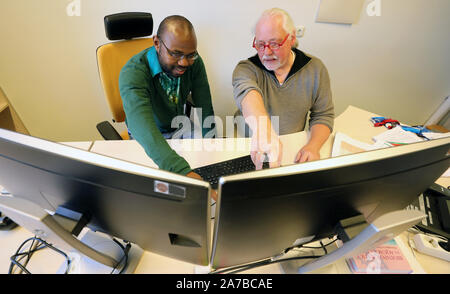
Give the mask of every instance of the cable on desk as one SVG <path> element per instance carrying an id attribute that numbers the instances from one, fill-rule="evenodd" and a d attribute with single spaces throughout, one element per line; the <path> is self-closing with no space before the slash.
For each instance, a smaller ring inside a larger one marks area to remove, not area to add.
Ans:
<path id="1" fill-rule="evenodd" d="M 300 256 L 298 257 L 294 257 L 282 259 L 273 260 L 272 258 L 268 258 L 263 260 L 248 264 L 240 265 L 220 270 L 210 272 L 210 274 L 216 274 L 227 273 L 229 274 L 236 273 L 247 270 L 253 268 L 271 264 L 292 260 L 309 259 L 314 259 L 322 256 Z M 306 246 L 307 243 L 299 245 L 289 247 L 283 250 L 283 255 L 294 249 L 306 248 L 309 249 L 323 249 L 327 255 L 328 251 L 327 252 L 326 247 L 334 243 L 339 239 L 337 238 L 327 244 L 323 244 L 321 240 L 320 242 L 321 246 L 319 247 L 310 246 Z"/>
<path id="2" fill-rule="evenodd" d="M 45 248 L 49 248 L 64 256 L 66 259 L 67 265 L 66 269 L 64 273 L 67 274 L 70 268 L 71 261 L 67 254 L 60 250 L 43 240 L 35 236 L 24 241 L 19 247 L 14 255 L 10 257 L 11 262 L 8 273 L 11 274 L 15 274 L 16 267 L 20 269 L 19 274 L 23 272 L 27 274 L 32 274 L 26 267 L 32 256 L 36 252 Z M 124 264 L 122 268 L 118 274 L 122 274 L 127 267 L 128 263 L 128 253 L 131 247 L 131 243 L 127 241 L 124 247 L 120 242 L 113 238 L 113 241 L 119 245 L 119 247 L 123 250 L 124 254 L 121 259 L 117 262 L 116 266 L 112 269 L 111 274 L 118 269 L 123 260 L 125 260 Z M 32 241 L 30 246 L 28 250 L 21 252 L 24 246 L 31 241 Z M 25 258 L 24 263 L 20 262 Z"/>
<path id="3" fill-rule="evenodd" d="M 406 231 L 407 235 L 408 246 L 412 253 L 415 259 L 416 258 L 417 258 L 414 251 L 415 251 L 415 245 L 413 246 L 414 243 L 410 237 L 412 233 L 410 230 L 408 230 Z"/>
<path id="4" fill-rule="evenodd" d="M 70 267 L 71 262 L 67 254 L 60 250 L 43 240 L 35 236 L 24 241 L 19 247 L 15 254 L 10 258 L 11 262 L 8 274 L 13 274 L 16 266 L 21 269 L 20 273 L 24 272 L 27 274 L 31 274 L 31 272 L 25 268 L 34 253 L 45 248 L 49 248 L 64 256 L 67 262 L 67 267 L 65 273 L 66 275 Z M 23 247 L 32 240 L 32 242 L 28 251 L 21 252 Z M 22 264 L 20 261 L 25 258 L 26 258 L 25 262 Z"/>
<path id="5" fill-rule="evenodd" d="M 321 240 L 320 242 L 321 246 L 319 247 L 311 246 L 307 246 L 305 245 L 309 243 L 307 243 L 299 245 L 289 247 L 285 249 L 283 253 L 285 254 L 292 250 L 293 249 L 298 249 L 302 248 L 311 249 L 324 249 L 326 255 L 327 253 L 326 247 L 334 243 L 339 239 L 337 238 L 332 241 L 326 244 L 323 244 Z"/>
<path id="6" fill-rule="evenodd" d="M 431 233 L 421 230 L 421 228 L 417 226 L 414 226 L 407 230 L 410 232 L 418 234 L 416 233 L 418 233 L 426 235 L 437 238 L 443 241 L 448 242 L 450 241 L 445 237 L 441 235 Z"/>
<path id="7" fill-rule="evenodd" d="M 272 259 L 268 258 L 261 261 L 256 262 L 248 264 L 240 265 L 227 268 L 223 269 L 216 270 L 209 273 L 210 274 L 219 274 L 226 273 L 229 271 L 231 271 L 243 268 L 247 268 L 252 265 L 256 266 L 255 267 L 264 265 L 266 264 L 265 262 L 269 261 Z"/>
<path id="8" fill-rule="evenodd" d="M 257 267 L 287 261 L 293 260 L 308 259 L 314 259 L 322 256 L 300 256 L 298 257 L 294 257 L 274 260 L 270 258 L 265 259 L 260 261 L 248 264 L 241 265 L 221 270 L 217 270 L 209 273 L 213 274 L 217 274 L 226 273 L 231 274 L 240 272 Z M 328 251 L 327 252 L 326 247 L 334 243 L 339 239 L 337 238 L 327 244 L 323 244 L 321 240 L 320 242 L 321 246 L 319 247 L 310 246 L 306 246 L 307 243 L 301 245 L 293 246 L 287 248 L 282 252 L 285 254 L 294 249 L 306 248 L 309 249 L 323 249 L 327 255 Z"/>
<path id="9" fill-rule="evenodd" d="M 294 257 L 282 259 L 274 260 L 271 258 L 264 259 L 260 261 L 255 262 L 236 266 L 220 270 L 215 270 L 217 271 L 210 272 L 211 274 L 232 273 L 236 273 L 247 270 L 253 268 L 280 262 L 292 260 L 308 259 L 312 259 L 322 257 L 320 256 L 300 256 L 298 257 Z M 337 237 L 336 239 L 324 245 L 321 241 L 321 247 L 309 247 L 304 245 L 309 243 L 306 243 L 301 245 L 291 246 L 282 251 L 284 255 L 293 249 L 299 248 L 324 249 L 327 253 L 325 247 L 330 245 L 337 241 Z"/>
<path id="10" fill-rule="evenodd" d="M 28 263 L 31 256 L 30 252 L 34 252 L 37 246 L 39 246 L 40 243 L 35 240 L 33 240 L 27 253 L 22 254 L 18 260 L 15 260 L 11 262 L 8 273 L 10 274 L 14 273 L 14 267 L 16 264 L 18 268 L 19 266 L 20 271 L 19 274 L 21 274 Z M 17 265 L 16 263 L 21 261 L 21 260 L 25 258 L 26 257 L 24 264 L 21 264 Z M 19 255 L 18 254 L 20 250 L 20 246 L 19 248 L 15 255 Z M 22 248 L 25 244 L 25 241 L 21 246 Z M 26 272 L 27 272 L 26 268 L 25 271 Z"/>
<path id="11" fill-rule="evenodd" d="M 237 273 L 254 268 L 263 266 L 282 262 L 287 261 L 306 259 L 314 259 L 322 257 L 323 256 L 300 256 L 298 257 L 294 257 L 282 259 L 272 260 L 271 258 L 265 259 L 264 260 L 253 263 L 241 265 L 221 270 L 217 270 L 209 273 L 212 274 L 233 274 Z"/>
<path id="12" fill-rule="evenodd" d="M 321 248 L 324 250 L 325 254 L 328 254 L 328 252 L 322 241 L 321 239 L 319 243 L 321 244 Z"/>
<path id="13" fill-rule="evenodd" d="M 297 256 L 299 257 L 294 257 L 281 259 L 275 260 L 271 260 L 265 264 L 258 265 L 258 267 L 261 266 L 265 265 L 278 263 L 286 261 L 298 260 L 307 259 L 316 259 L 321 257 L 323 256 Z M 236 271 L 230 272 L 232 273 L 236 273 L 256 267 L 257 266 L 249 266 L 247 267 Z"/>
<path id="14" fill-rule="evenodd" d="M 124 259 L 125 259 L 124 265 L 118 274 L 122 274 L 127 267 L 128 265 L 128 253 L 131 247 L 131 243 L 127 241 L 124 242 L 126 242 L 126 246 L 123 246 L 119 241 L 114 238 L 111 239 L 122 249 L 124 254 L 113 269 L 110 274 L 114 274 L 112 273 L 117 269 Z"/>

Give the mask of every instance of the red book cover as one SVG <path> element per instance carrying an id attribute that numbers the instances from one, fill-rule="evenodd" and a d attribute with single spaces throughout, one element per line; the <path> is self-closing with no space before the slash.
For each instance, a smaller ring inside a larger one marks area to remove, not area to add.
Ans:
<path id="1" fill-rule="evenodd" d="M 347 259 L 347 263 L 353 273 L 368 274 L 409 274 L 413 271 L 407 260 L 401 251 L 395 240 L 391 240 L 386 243 L 364 253 L 358 255 L 351 258 Z"/>

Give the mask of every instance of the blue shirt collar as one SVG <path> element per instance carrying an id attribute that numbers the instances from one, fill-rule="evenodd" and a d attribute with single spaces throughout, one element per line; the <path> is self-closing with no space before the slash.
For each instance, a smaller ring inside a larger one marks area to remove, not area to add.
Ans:
<path id="1" fill-rule="evenodd" d="M 152 46 L 148 51 L 146 55 L 149 65 L 152 76 L 153 77 L 154 77 L 163 71 L 162 70 L 162 69 L 159 62 L 155 46 Z"/>

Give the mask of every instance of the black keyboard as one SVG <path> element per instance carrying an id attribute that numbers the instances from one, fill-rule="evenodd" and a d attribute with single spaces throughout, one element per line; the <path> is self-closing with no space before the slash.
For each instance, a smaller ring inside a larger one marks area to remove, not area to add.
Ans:
<path id="1" fill-rule="evenodd" d="M 252 161 L 250 155 L 246 156 L 240 157 L 225 161 L 193 169 L 193 173 L 194 172 L 198 174 L 206 181 L 208 181 L 213 189 L 217 189 L 220 177 L 224 176 L 237 174 L 256 170 L 255 166 Z M 263 162 L 263 168 L 268 168 L 269 166 L 267 162 Z"/>

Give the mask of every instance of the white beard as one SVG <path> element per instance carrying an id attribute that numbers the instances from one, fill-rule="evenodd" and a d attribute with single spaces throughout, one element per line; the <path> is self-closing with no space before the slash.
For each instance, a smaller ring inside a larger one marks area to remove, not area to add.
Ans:
<path id="1" fill-rule="evenodd" d="M 274 71 L 280 67 L 281 65 L 278 58 L 274 55 L 269 56 L 265 55 L 262 58 L 262 62 L 263 64 L 266 68 L 268 70 Z"/>

